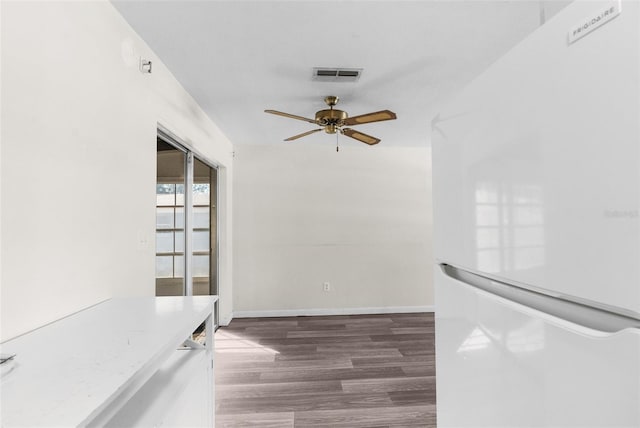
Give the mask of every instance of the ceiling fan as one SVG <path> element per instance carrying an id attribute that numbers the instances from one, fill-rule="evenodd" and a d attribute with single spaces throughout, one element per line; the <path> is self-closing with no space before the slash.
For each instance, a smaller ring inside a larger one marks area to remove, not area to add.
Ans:
<path id="1" fill-rule="evenodd" d="M 264 110 L 268 113 L 299 120 L 318 125 L 320 128 L 309 131 L 288 138 L 283 141 L 291 141 L 323 130 L 329 134 L 342 134 L 362 142 L 369 145 L 374 145 L 382 141 L 375 137 L 368 135 L 347 127 L 367 123 L 396 119 L 396 114 L 389 110 L 384 110 L 351 117 L 344 111 L 333 108 L 340 99 L 336 96 L 328 96 L 323 100 L 330 108 L 316 112 L 315 119 L 294 115 L 274 110 Z"/>

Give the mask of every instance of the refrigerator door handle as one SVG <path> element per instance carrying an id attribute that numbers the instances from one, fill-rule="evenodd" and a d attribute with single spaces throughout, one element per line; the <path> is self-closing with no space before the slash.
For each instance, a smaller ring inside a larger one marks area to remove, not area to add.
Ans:
<path id="1" fill-rule="evenodd" d="M 640 333 L 640 319 L 619 314 L 598 308 L 529 290 L 515 285 L 489 278 L 446 264 L 440 264 L 440 268 L 446 276 L 475 288 L 539 311 L 561 320 L 589 329 L 598 331 L 605 334 L 616 333 L 628 329 L 637 329 Z"/>

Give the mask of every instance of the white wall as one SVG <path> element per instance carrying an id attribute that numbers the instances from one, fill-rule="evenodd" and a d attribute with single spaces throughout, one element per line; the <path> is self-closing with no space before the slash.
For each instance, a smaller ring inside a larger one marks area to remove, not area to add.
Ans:
<path id="1" fill-rule="evenodd" d="M 222 298 L 221 317 L 228 320 L 231 309 L 231 160 L 232 145 L 108 2 L 10 2 L 2 1 L 2 30 L 1 231 L 1 341 L 113 296 L 154 295 L 154 263 L 156 130 L 159 123 L 178 136 L 207 160 L 220 164 L 222 209 L 220 285 Z M 138 56 L 153 60 L 153 75 L 143 75 L 138 70 Z"/>
<path id="2" fill-rule="evenodd" d="M 382 143 L 374 147 L 352 144 L 344 145 L 337 154 L 328 137 L 327 145 L 315 146 L 301 142 L 259 146 L 237 146 L 234 168 L 234 316 L 293 314 L 348 313 L 428 309 L 433 303 L 432 280 L 430 181 L 430 150 L 426 148 L 388 148 Z M 332 291 L 323 292 L 324 281 L 330 282 Z"/>

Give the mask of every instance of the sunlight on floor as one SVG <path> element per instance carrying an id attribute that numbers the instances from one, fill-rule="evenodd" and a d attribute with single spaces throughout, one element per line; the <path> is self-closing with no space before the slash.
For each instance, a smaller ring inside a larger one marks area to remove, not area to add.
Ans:
<path id="1" fill-rule="evenodd" d="M 232 333 L 218 330 L 215 335 L 215 347 L 217 353 L 253 354 L 271 355 L 274 356 L 280 353 L 273 349 L 248 339 L 244 338 Z"/>

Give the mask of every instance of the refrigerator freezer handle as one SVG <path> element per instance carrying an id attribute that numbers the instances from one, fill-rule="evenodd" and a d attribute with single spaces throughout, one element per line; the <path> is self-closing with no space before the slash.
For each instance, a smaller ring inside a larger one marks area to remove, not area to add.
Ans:
<path id="1" fill-rule="evenodd" d="M 472 287 L 547 314 L 562 321 L 572 323 L 584 328 L 598 331 L 605 334 L 615 333 L 628 329 L 637 329 L 640 333 L 640 319 L 619 314 L 595 307 L 530 290 L 515 285 L 489 278 L 443 263 L 439 265 L 445 275 L 453 279 L 464 283 Z"/>

